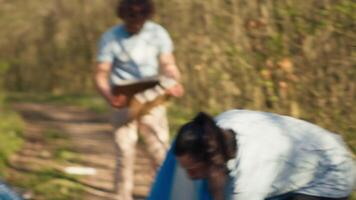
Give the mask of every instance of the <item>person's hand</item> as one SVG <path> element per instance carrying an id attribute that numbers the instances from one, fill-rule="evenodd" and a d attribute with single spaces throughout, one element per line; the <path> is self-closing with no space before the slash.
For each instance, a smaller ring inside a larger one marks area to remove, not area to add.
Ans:
<path id="1" fill-rule="evenodd" d="M 112 107 L 117 108 L 121 108 L 127 106 L 128 102 L 127 103 L 128 99 L 126 95 L 113 95 L 109 98 L 109 102 Z"/>
<path id="2" fill-rule="evenodd" d="M 175 84 L 174 86 L 167 89 L 166 90 L 167 94 L 174 97 L 179 97 L 183 96 L 184 92 L 184 90 L 183 86 L 179 83 Z"/>

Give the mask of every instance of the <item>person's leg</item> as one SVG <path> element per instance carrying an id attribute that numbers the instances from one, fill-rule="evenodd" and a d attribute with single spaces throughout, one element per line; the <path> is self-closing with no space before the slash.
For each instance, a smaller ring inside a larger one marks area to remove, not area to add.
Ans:
<path id="1" fill-rule="evenodd" d="M 169 144 L 169 130 L 165 106 L 161 105 L 154 108 L 147 114 L 141 117 L 139 121 L 139 131 L 143 138 L 146 144 L 148 152 L 152 155 L 157 165 L 161 165 L 165 157 Z"/>
<path id="2" fill-rule="evenodd" d="M 137 141 L 138 137 L 137 130 L 137 121 L 129 121 L 127 109 L 121 109 L 114 112 L 113 117 L 113 121 L 115 141 L 117 149 L 117 165 L 115 179 L 115 188 L 117 195 L 117 200 L 133 200 L 132 195 L 134 184 L 134 174 L 135 148 Z"/>

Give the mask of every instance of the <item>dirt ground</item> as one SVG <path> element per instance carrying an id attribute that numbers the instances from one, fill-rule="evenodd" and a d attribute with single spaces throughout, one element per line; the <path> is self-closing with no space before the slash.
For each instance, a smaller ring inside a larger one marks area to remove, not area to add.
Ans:
<path id="1" fill-rule="evenodd" d="M 62 170 L 66 167 L 74 164 L 95 169 L 96 173 L 95 175 L 80 176 L 77 183 L 82 185 L 85 189 L 84 200 L 110 200 L 114 199 L 113 187 L 114 183 L 115 161 L 115 157 L 116 153 L 111 132 L 111 127 L 108 122 L 109 116 L 104 114 L 99 114 L 91 112 L 82 108 L 67 106 L 27 103 L 23 104 L 17 104 L 13 106 L 22 116 L 26 123 L 24 135 L 26 139 L 23 149 L 11 159 L 11 165 L 16 169 L 14 173 L 30 172 L 43 167 L 51 167 L 55 169 Z M 135 169 L 135 182 L 134 195 L 136 199 L 144 199 L 147 195 L 153 180 L 155 171 L 152 159 L 146 154 L 143 143 L 139 143 L 137 149 L 137 157 Z M 50 130 L 62 134 L 73 152 L 80 157 L 79 163 L 61 162 L 53 161 L 51 153 L 56 148 L 53 144 L 49 145 L 44 141 L 45 135 Z"/>

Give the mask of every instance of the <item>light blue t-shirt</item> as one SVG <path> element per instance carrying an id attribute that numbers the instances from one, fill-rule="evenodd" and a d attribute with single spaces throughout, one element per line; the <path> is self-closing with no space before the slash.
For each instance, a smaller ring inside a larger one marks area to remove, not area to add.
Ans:
<path id="1" fill-rule="evenodd" d="M 159 70 L 159 65 L 158 58 L 160 54 L 167 53 L 171 53 L 173 50 L 173 43 L 167 31 L 160 25 L 151 21 L 146 21 L 139 33 L 132 35 L 128 33 L 123 25 L 119 25 L 112 28 L 103 34 L 98 47 L 97 60 L 99 62 L 110 62 L 113 64 L 112 71 L 110 75 L 110 83 L 113 85 L 118 85 L 123 84 L 128 80 L 139 80 L 143 78 L 158 76 Z"/>
<path id="2" fill-rule="evenodd" d="M 233 179 L 231 186 L 230 199 L 237 200 L 262 200 L 268 197 L 272 197 L 291 192 L 293 192 L 315 196 L 334 198 L 339 198 L 348 196 L 351 192 L 355 183 L 355 163 L 350 152 L 346 147 L 340 136 L 319 127 L 308 122 L 290 117 L 269 113 L 245 110 L 233 110 L 221 114 L 216 119 L 217 125 L 224 129 L 232 129 L 236 134 L 238 147 L 236 159 L 230 160 L 228 164 L 230 175 Z"/>

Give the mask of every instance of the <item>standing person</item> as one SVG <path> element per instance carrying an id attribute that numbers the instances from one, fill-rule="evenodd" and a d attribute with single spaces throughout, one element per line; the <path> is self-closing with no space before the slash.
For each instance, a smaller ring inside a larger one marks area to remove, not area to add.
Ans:
<path id="1" fill-rule="evenodd" d="M 151 109 L 143 115 L 133 119 L 130 115 L 129 101 L 129 97 L 124 94 L 117 95 L 113 93 L 113 88 L 130 81 L 139 82 L 151 77 L 155 77 L 161 75 L 174 79 L 177 83 L 164 90 L 167 94 L 174 97 L 179 97 L 183 95 L 183 86 L 179 83 L 180 77 L 180 73 L 175 63 L 172 40 L 166 30 L 158 24 L 150 20 L 154 13 L 154 3 L 150 0 L 121 0 L 118 5 L 117 10 L 117 16 L 122 19 L 123 23 L 112 28 L 103 34 L 99 46 L 97 57 L 98 62 L 95 75 L 96 86 L 101 94 L 114 109 L 113 121 L 115 140 L 118 150 L 116 185 L 115 187 L 118 194 L 118 200 L 132 200 L 132 194 L 134 182 L 133 174 L 135 153 L 135 146 L 138 139 L 138 133 L 139 131 L 146 143 L 149 151 L 159 165 L 164 158 L 168 144 L 169 139 L 168 126 L 166 115 L 166 109 L 164 105 L 158 105 Z"/>
<path id="2" fill-rule="evenodd" d="M 222 200 L 346 200 L 351 194 L 356 179 L 355 163 L 352 157 L 352 153 L 347 149 L 341 137 L 322 128 L 308 122 L 287 116 L 263 112 L 244 110 L 231 110 L 221 114 L 214 119 L 204 113 L 200 113 L 191 121 L 181 127 L 171 150 L 175 156 L 180 166 L 186 173 L 190 179 L 197 180 L 202 179 L 206 181 L 209 189 L 205 190 L 211 197 L 204 196 L 200 186 L 195 190 L 191 191 L 192 195 L 185 197 L 184 200 L 205 200 L 209 199 Z M 183 187 L 186 192 L 197 184 L 182 183 L 184 179 L 178 177 L 179 170 L 174 165 L 172 158 L 168 156 L 162 168 L 165 176 L 157 176 L 164 185 L 170 185 L 170 191 L 177 194 L 166 194 L 162 199 L 158 189 L 163 187 L 157 180 L 151 195 L 156 199 L 173 200 L 180 196 L 178 191 Z M 165 164 L 169 164 L 171 169 L 175 169 L 175 175 L 165 168 Z M 174 183 L 171 179 L 177 179 L 178 184 Z"/>

